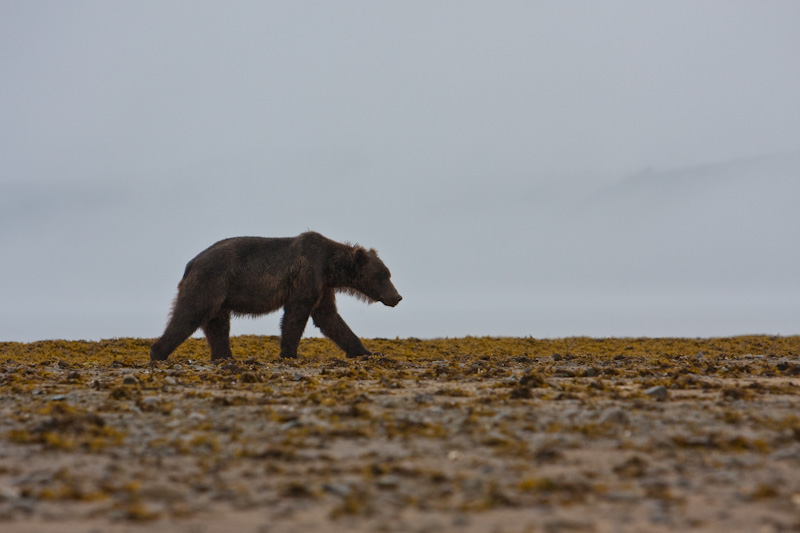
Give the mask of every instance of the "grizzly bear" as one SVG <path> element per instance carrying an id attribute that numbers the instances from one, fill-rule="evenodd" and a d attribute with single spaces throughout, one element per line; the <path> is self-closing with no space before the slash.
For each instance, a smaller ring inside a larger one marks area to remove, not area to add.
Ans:
<path id="1" fill-rule="evenodd" d="M 284 314 L 281 323 L 281 358 L 295 358 L 301 337 L 310 316 L 322 333 L 333 341 L 350 357 L 372 355 L 338 314 L 335 301 L 335 292 L 349 293 L 370 303 L 377 301 L 394 308 L 402 299 L 390 279 L 390 272 L 378 256 L 375 250 L 336 242 L 314 232 L 307 232 L 291 238 L 236 237 L 219 241 L 197 255 L 186 266 L 165 332 L 150 348 L 151 361 L 165 360 L 178 346 L 201 327 L 210 347 L 212 361 L 232 358 L 229 340 L 231 316 L 255 316 L 270 313 L 284 307 Z"/>

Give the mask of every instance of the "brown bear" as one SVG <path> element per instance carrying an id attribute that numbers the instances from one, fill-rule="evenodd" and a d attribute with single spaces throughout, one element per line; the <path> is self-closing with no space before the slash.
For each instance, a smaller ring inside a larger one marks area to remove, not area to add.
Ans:
<path id="1" fill-rule="evenodd" d="M 229 341 L 231 314 L 255 316 L 270 313 L 284 307 L 284 315 L 281 324 L 281 358 L 295 358 L 301 337 L 310 316 L 323 334 L 332 340 L 350 357 L 371 354 L 338 314 L 335 301 L 335 292 L 346 292 L 369 302 L 379 301 L 388 306 L 395 307 L 402 299 L 390 279 L 390 271 L 379 258 L 375 250 L 336 242 L 314 232 L 307 232 L 291 238 L 236 237 L 217 242 L 191 260 L 186 266 L 165 332 L 150 348 L 151 361 L 164 360 L 185 340 L 199 328 L 203 329 L 210 348 L 212 361 L 232 358 Z"/>

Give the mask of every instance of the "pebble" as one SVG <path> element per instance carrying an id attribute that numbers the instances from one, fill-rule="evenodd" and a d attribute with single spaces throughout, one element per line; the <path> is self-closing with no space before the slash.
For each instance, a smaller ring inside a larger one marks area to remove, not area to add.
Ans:
<path id="1" fill-rule="evenodd" d="M 399 485 L 401 481 L 398 476 L 390 475 L 385 475 L 378 478 L 377 483 L 377 487 L 384 489 L 390 489 L 395 488 Z"/>
<path id="2" fill-rule="evenodd" d="M 619 490 L 617 491 L 610 491 L 605 494 L 605 498 L 611 501 L 620 502 L 636 502 L 642 498 L 634 491 Z"/>
<path id="3" fill-rule="evenodd" d="M 145 406 L 152 407 L 154 407 L 161 403 L 162 400 L 159 397 L 155 396 L 149 396 L 141 399 L 141 404 Z"/>
<path id="4" fill-rule="evenodd" d="M 204 414 L 199 412 L 191 412 L 187 417 L 187 421 L 195 423 L 199 423 L 204 422 L 207 418 L 208 417 Z"/>
<path id="5" fill-rule="evenodd" d="M 663 386 L 655 386 L 646 390 L 645 394 L 659 401 L 663 401 L 667 399 L 669 394 L 667 389 Z"/>
<path id="6" fill-rule="evenodd" d="M 14 510 L 18 510 L 27 515 L 32 515 L 36 508 L 36 502 L 34 499 L 25 497 L 27 498 L 20 498 L 13 502 L 13 506 Z"/>
<path id="7" fill-rule="evenodd" d="M 790 500 L 794 506 L 800 508 L 800 493 L 795 493 L 791 495 Z"/>
<path id="8" fill-rule="evenodd" d="M 322 485 L 323 490 L 329 493 L 343 498 L 349 496 L 353 489 L 349 485 L 342 483 L 327 483 Z"/>
<path id="9" fill-rule="evenodd" d="M 419 404 L 424 404 L 433 403 L 434 399 L 434 398 L 431 394 L 425 393 L 421 393 L 416 395 L 415 394 L 414 401 Z"/>
<path id="10" fill-rule="evenodd" d="M 780 449 L 769 455 L 769 459 L 777 461 L 794 461 L 800 463 L 800 446 L 794 446 L 786 448 Z M 791 430 L 784 430 L 785 431 L 780 433 L 781 439 L 790 440 L 793 436 L 794 432 Z"/>
<path id="11" fill-rule="evenodd" d="M 458 528 L 462 528 L 469 525 L 470 519 L 468 515 L 464 513 L 460 512 L 453 517 L 452 526 Z"/>
<path id="12" fill-rule="evenodd" d="M 305 424 L 298 418 L 284 422 L 280 426 L 281 431 L 285 431 L 294 428 L 301 427 Z"/>
<path id="13" fill-rule="evenodd" d="M 136 385 L 140 382 L 139 381 L 136 377 L 131 375 L 128 375 L 123 378 L 123 384 L 126 385 Z"/>
<path id="14" fill-rule="evenodd" d="M 598 423 L 603 424 L 608 423 L 612 424 L 627 425 L 630 423 L 630 418 L 627 412 L 621 408 L 617 407 L 613 407 L 607 409 L 602 412 L 598 420 Z"/>
<path id="15" fill-rule="evenodd" d="M 9 486 L 4 486 L 0 485 L 0 502 L 11 501 L 16 500 L 18 496 L 18 492 L 13 488 Z"/>
<path id="16" fill-rule="evenodd" d="M 161 502 L 171 502 L 182 501 L 186 499 L 187 494 L 177 487 L 165 484 L 158 484 L 146 485 L 142 487 L 138 495 L 139 496 L 145 499 L 154 500 Z"/>

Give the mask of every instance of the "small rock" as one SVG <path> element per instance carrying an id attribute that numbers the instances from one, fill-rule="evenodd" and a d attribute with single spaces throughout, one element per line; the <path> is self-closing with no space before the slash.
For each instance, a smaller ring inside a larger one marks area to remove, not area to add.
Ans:
<path id="1" fill-rule="evenodd" d="M 630 418 L 627 412 L 621 408 L 608 408 L 602 412 L 598 420 L 599 424 L 604 424 L 608 423 L 611 424 L 628 425 L 630 422 Z"/>
<path id="2" fill-rule="evenodd" d="M 595 528 L 593 522 L 588 522 L 566 519 L 557 518 L 557 519 L 550 520 L 544 523 L 543 529 L 547 532 L 574 531 L 591 531 Z"/>
<path id="3" fill-rule="evenodd" d="M 459 512 L 453 517 L 452 526 L 460 529 L 464 527 L 469 525 L 470 519 L 468 515 L 464 513 Z"/>
<path id="4" fill-rule="evenodd" d="M 639 495 L 633 491 L 620 490 L 616 491 L 610 491 L 605 494 L 605 498 L 611 501 L 618 502 L 623 502 L 630 503 L 639 501 L 641 499 Z"/>
<path id="5" fill-rule="evenodd" d="M 130 375 L 126 375 L 123 379 L 123 384 L 126 385 L 136 385 L 140 382 L 139 381 L 135 376 Z"/>
<path id="6" fill-rule="evenodd" d="M 414 400 L 417 404 L 426 404 L 431 403 L 434 401 L 434 397 L 430 394 L 426 393 L 422 393 L 415 395 Z"/>
<path id="7" fill-rule="evenodd" d="M 399 486 L 401 480 L 398 476 L 390 475 L 385 475 L 380 477 L 377 481 L 377 486 L 382 489 L 391 489 L 395 488 Z"/>
<path id="8" fill-rule="evenodd" d="M 9 503 L 0 503 L 0 520 L 5 521 L 11 521 L 14 517 L 14 511 L 13 506 Z"/>
<path id="9" fill-rule="evenodd" d="M 322 489 L 327 492 L 334 495 L 344 498 L 350 495 L 353 489 L 348 485 L 343 483 L 327 483 L 322 485 Z"/>
<path id="10" fill-rule="evenodd" d="M 795 461 L 800 463 L 800 446 L 795 446 L 781 449 L 770 454 L 769 459 L 777 461 Z M 786 440 L 791 440 L 795 433 L 791 430 L 785 430 L 779 435 Z"/>
<path id="11" fill-rule="evenodd" d="M 17 490 L 9 486 L 0 485 L 0 502 L 13 501 L 17 499 L 19 495 Z"/>
<path id="12" fill-rule="evenodd" d="M 790 500 L 794 506 L 800 508 L 800 493 L 795 493 L 791 495 Z"/>
<path id="13" fill-rule="evenodd" d="M 155 396 L 147 396 L 149 397 L 142 398 L 140 402 L 143 406 L 150 407 L 154 407 L 161 403 L 162 400 L 159 397 Z"/>
<path id="14" fill-rule="evenodd" d="M 18 498 L 13 504 L 13 509 L 21 511 L 24 514 L 29 516 L 33 514 L 35 510 L 36 506 L 36 501 L 32 498 Z"/>
<path id="15" fill-rule="evenodd" d="M 199 412 L 191 412 L 187 417 L 188 422 L 199 423 L 204 422 L 207 418 L 208 417 L 204 414 Z"/>
<path id="16" fill-rule="evenodd" d="M 655 386 L 646 390 L 645 394 L 659 401 L 665 401 L 668 397 L 668 390 L 663 386 Z"/>
<path id="17" fill-rule="evenodd" d="M 294 418 L 296 419 L 289 420 L 285 422 L 280 425 L 280 430 L 285 431 L 294 428 L 301 427 L 305 424 L 298 418 Z"/>
<path id="18" fill-rule="evenodd" d="M 145 499 L 168 503 L 185 500 L 186 496 L 185 492 L 174 486 L 170 485 L 157 483 L 152 485 L 145 485 L 140 491 L 138 495 Z"/>

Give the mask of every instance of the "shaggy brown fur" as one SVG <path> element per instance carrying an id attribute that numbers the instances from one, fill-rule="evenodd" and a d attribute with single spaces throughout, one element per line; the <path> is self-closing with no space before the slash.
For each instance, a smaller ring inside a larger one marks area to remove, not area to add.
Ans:
<path id="1" fill-rule="evenodd" d="M 375 251 L 336 242 L 314 232 L 307 232 L 293 238 L 238 237 L 220 241 L 199 254 L 187 264 L 166 330 L 150 349 L 151 360 L 164 360 L 185 340 L 199 328 L 203 329 L 211 351 L 211 360 L 232 358 L 229 337 L 231 315 L 262 315 L 284 308 L 282 323 L 281 357 L 294 358 L 309 315 L 323 334 L 332 340 L 350 357 L 371 354 L 336 311 L 335 292 L 347 292 L 370 302 L 379 301 L 388 306 L 396 306 L 402 299 L 390 280 L 390 273 Z"/>

